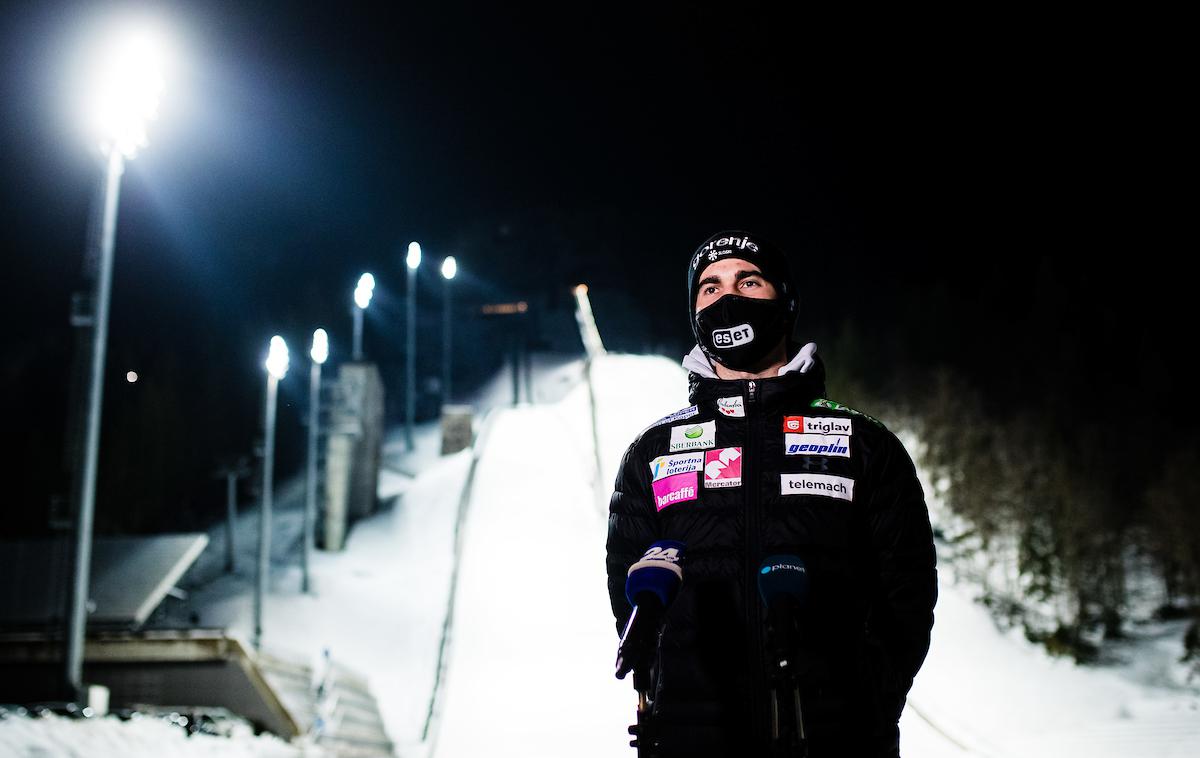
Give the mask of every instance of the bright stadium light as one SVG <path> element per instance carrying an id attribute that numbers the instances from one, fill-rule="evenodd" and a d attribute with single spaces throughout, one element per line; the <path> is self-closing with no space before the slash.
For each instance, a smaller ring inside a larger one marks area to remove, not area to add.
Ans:
<path id="1" fill-rule="evenodd" d="M 357 307 L 361 310 L 365 309 L 368 307 L 373 294 L 371 290 L 361 287 L 357 287 L 354 292 L 354 300 Z"/>
<path id="2" fill-rule="evenodd" d="M 441 389 L 443 407 L 450 402 L 451 383 L 452 334 L 451 313 L 451 282 L 457 274 L 457 264 L 454 256 L 449 256 L 444 259 L 441 270 L 444 281 L 443 298 L 442 368 L 442 384 Z"/>
<path id="3" fill-rule="evenodd" d="M 417 270 L 421 262 L 422 253 L 420 244 L 414 240 L 408 246 L 406 259 L 407 271 L 406 365 L 405 396 L 405 436 L 406 446 L 409 451 L 414 450 L 413 424 L 415 413 L 415 405 L 416 317 L 416 298 L 417 294 L 416 283 Z"/>
<path id="4" fill-rule="evenodd" d="M 256 650 L 262 647 L 263 611 L 268 582 L 273 500 L 273 485 L 278 384 L 286 375 L 289 365 L 288 349 L 282 337 L 276 334 L 270 339 L 268 355 L 265 364 L 268 374 L 264 413 L 264 436 L 261 497 L 259 521 L 258 559 L 253 601 L 254 643 Z"/>
<path id="5" fill-rule="evenodd" d="M 269 352 L 265 364 L 267 371 L 277 380 L 283 379 L 289 368 L 289 358 L 287 346 L 281 336 L 275 334 L 270 341 Z"/>
<path id="6" fill-rule="evenodd" d="M 139 148 L 147 145 L 147 122 L 157 117 L 159 98 L 163 89 L 164 48 L 161 37 L 144 24 L 105 38 L 106 52 L 85 57 L 84 69 L 94 75 L 79 97 L 93 131 L 92 136 L 107 158 L 99 234 L 99 254 L 95 271 L 95 297 L 93 301 L 90 382 L 83 429 L 83 454 L 79 460 L 77 504 L 75 511 L 75 549 L 66 628 L 65 679 L 73 697 L 82 699 L 85 691 L 82 679 L 83 652 L 88 613 L 92 542 L 109 316 L 120 184 L 125 160 L 135 156 Z"/>
<path id="7" fill-rule="evenodd" d="M 310 373 L 309 415 L 306 464 L 306 496 L 302 522 L 303 534 L 301 557 L 301 592 L 309 593 L 311 587 L 310 572 L 310 558 L 315 546 L 315 532 L 317 476 L 318 438 L 321 375 L 322 365 L 326 362 L 329 352 L 329 344 L 327 332 L 322 328 L 314 330 L 310 355 L 311 359 Z M 361 314 L 361 309 L 355 312 Z"/>
<path id="8" fill-rule="evenodd" d="M 354 300 L 356 305 L 361 311 L 368 307 L 373 295 L 375 283 L 374 277 L 369 273 L 364 273 L 360 278 L 354 292 Z"/>
<path id="9" fill-rule="evenodd" d="M 115 149 L 126 158 L 133 158 L 139 149 L 148 145 L 147 123 L 157 118 L 160 95 L 164 89 L 165 47 L 162 37 L 148 24 L 128 27 L 112 38 L 103 60 L 97 61 L 94 70 L 96 74 L 91 93 L 91 120 L 105 155 Z"/>
<path id="10" fill-rule="evenodd" d="M 352 312 L 353 318 L 352 347 L 352 360 L 357 362 L 362 360 L 363 320 L 363 312 L 370 304 L 375 286 L 375 279 L 371 273 L 362 273 L 353 294 L 356 307 Z"/>
<path id="11" fill-rule="evenodd" d="M 326 362 L 329 352 L 328 334 L 323 328 L 319 328 L 314 331 L 310 353 L 311 360 L 318 364 L 322 364 Z"/>

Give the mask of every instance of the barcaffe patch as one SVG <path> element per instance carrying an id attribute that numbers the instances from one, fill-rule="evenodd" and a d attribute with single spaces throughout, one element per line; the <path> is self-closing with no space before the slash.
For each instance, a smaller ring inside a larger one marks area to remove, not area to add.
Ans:
<path id="1" fill-rule="evenodd" d="M 652 487 L 657 511 L 662 511 L 667 506 L 698 499 L 698 472 L 692 472 L 676 474 L 653 482 Z"/>

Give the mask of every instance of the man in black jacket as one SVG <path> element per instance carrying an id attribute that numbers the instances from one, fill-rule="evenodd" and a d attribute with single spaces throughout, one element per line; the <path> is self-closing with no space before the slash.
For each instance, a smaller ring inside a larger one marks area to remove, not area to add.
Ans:
<path id="1" fill-rule="evenodd" d="M 656 650 L 641 652 L 653 662 L 653 716 L 658 756 L 808 755 L 812 757 L 898 756 L 898 722 L 909 688 L 928 651 L 937 591 L 934 547 L 926 504 L 911 460 L 897 438 L 876 419 L 825 398 L 823 367 L 812 343 L 800 346 L 791 340 L 799 303 L 784 254 L 755 235 L 731 230 L 712 236 L 688 262 L 689 310 L 698 345 L 683 361 L 689 372 L 690 405 L 645 429 L 625 453 L 611 499 L 607 547 L 608 590 L 619 631 L 633 610 L 625 594 L 626 573 L 655 540 L 684 542 L 683 585 L 671 606 Z M 780 620 L 769 621 L 757 582 L 767 557 L 795 556 L 808 583 L 804 599 L 789 606 L 791 637 L 779 637 Z M 803 722 L 803 739 L 785 743 L 789 718 Z M 798 693 L 800 717 L 793 717 L 793 693 Z"/>

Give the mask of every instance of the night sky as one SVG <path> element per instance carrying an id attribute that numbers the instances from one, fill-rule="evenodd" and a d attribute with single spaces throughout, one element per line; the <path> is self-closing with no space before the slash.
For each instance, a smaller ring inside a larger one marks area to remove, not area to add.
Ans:
<path id="1" fill-rule="evenodd" d="M 157 422 L 132 433 L 209 470 L 219 455 L 249 449 L 259 413 L 262 356 L 271 333 L 288 338 L 295 366 L 314 326 L 330 329 L 335 357 L 348 351 L 350 294 L 359 272 L 371 269 L 381 284 L 368 316 L 367 351 L 387 372 L 402 365 L 403 252 L 418 239 L 427 255 L 421 282 L 422 319 L 436 329 L 439 290 L 434 268 L 447 253 L 459 257 L 462 313 L 483 302 L 527 298 L 542 314 L 544 349 L 570 349 L 569 287 L 588 282 L 602 333 L 615 348 L 680 355 L 690 347 L 683 273 L 692 248 L 718 228 L 745 228 L 774 239 L 792 255 L 802 294 L 801 336 L 818 339 L 836 377 L 837 340 L 849 321 L 879 345 L 872 378 L 881 381 L 897 362 L 954 364 L 1005 404 L 1037 391 L 1039 365 L 1066 333 L 1082 351 L 1067 381 L 1106 388 L 1084 396 L 1105 413 L 1136 413 L 1139 404 L 1178 404 L 1185 426 L 1196 420 L 1188 401 L 1193 284 L 1181 261 L 1194 246 L 1178 229 L 1194 148 L 1184 149 L 1183 47 L 1163 25 L 1127 19 L 967 16 L 828 19 L 802 10 L 665 4 L 523 7 L 500 5 L 192 2 L 152 6 L 179 46 L 149 147 L 129 165 L 122 187 L 105 412 L 105 442 L 118 446 L 130 392 L 161 392 Z M 2 396 L 10 434 L 25 438 L 14 496 L 35 513 L 59 482 L 72 333 L 67 321 L 71 292 L 79 290 L 88 217 L 102 165 L 78 124 L 75 83 L 86 75 L 85 42 L 112 14 L 138 5 L 8 3 L 0 17 L 2 197 L 5 349 Z M 493 373 L 501 356 L 494 329 L 481 329 L 463 372 L 469 384 Z M 295 425 L 302 385 L 284 387 L 284 423 Z M 145 378 L 133 388 L 120 380 L 132 368 Z M 1099 374 L 1134 378 L 1096 383 Z"/>

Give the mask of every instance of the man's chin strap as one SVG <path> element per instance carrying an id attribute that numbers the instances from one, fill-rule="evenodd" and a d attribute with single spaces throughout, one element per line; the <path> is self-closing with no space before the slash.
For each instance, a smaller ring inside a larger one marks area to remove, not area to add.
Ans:
<path id="1" fill-rule="evenodd" d="M 709 360 L 698 344 L 683 358 L 682 365 L 685 369 L 704 378 L 715 379 L 719 378 Z M 793 358 L 778 371 L 779 376 L 795 371 L 806 373 L 815 365 L 817 345 L 811 341 L 802 347 Z"/>

